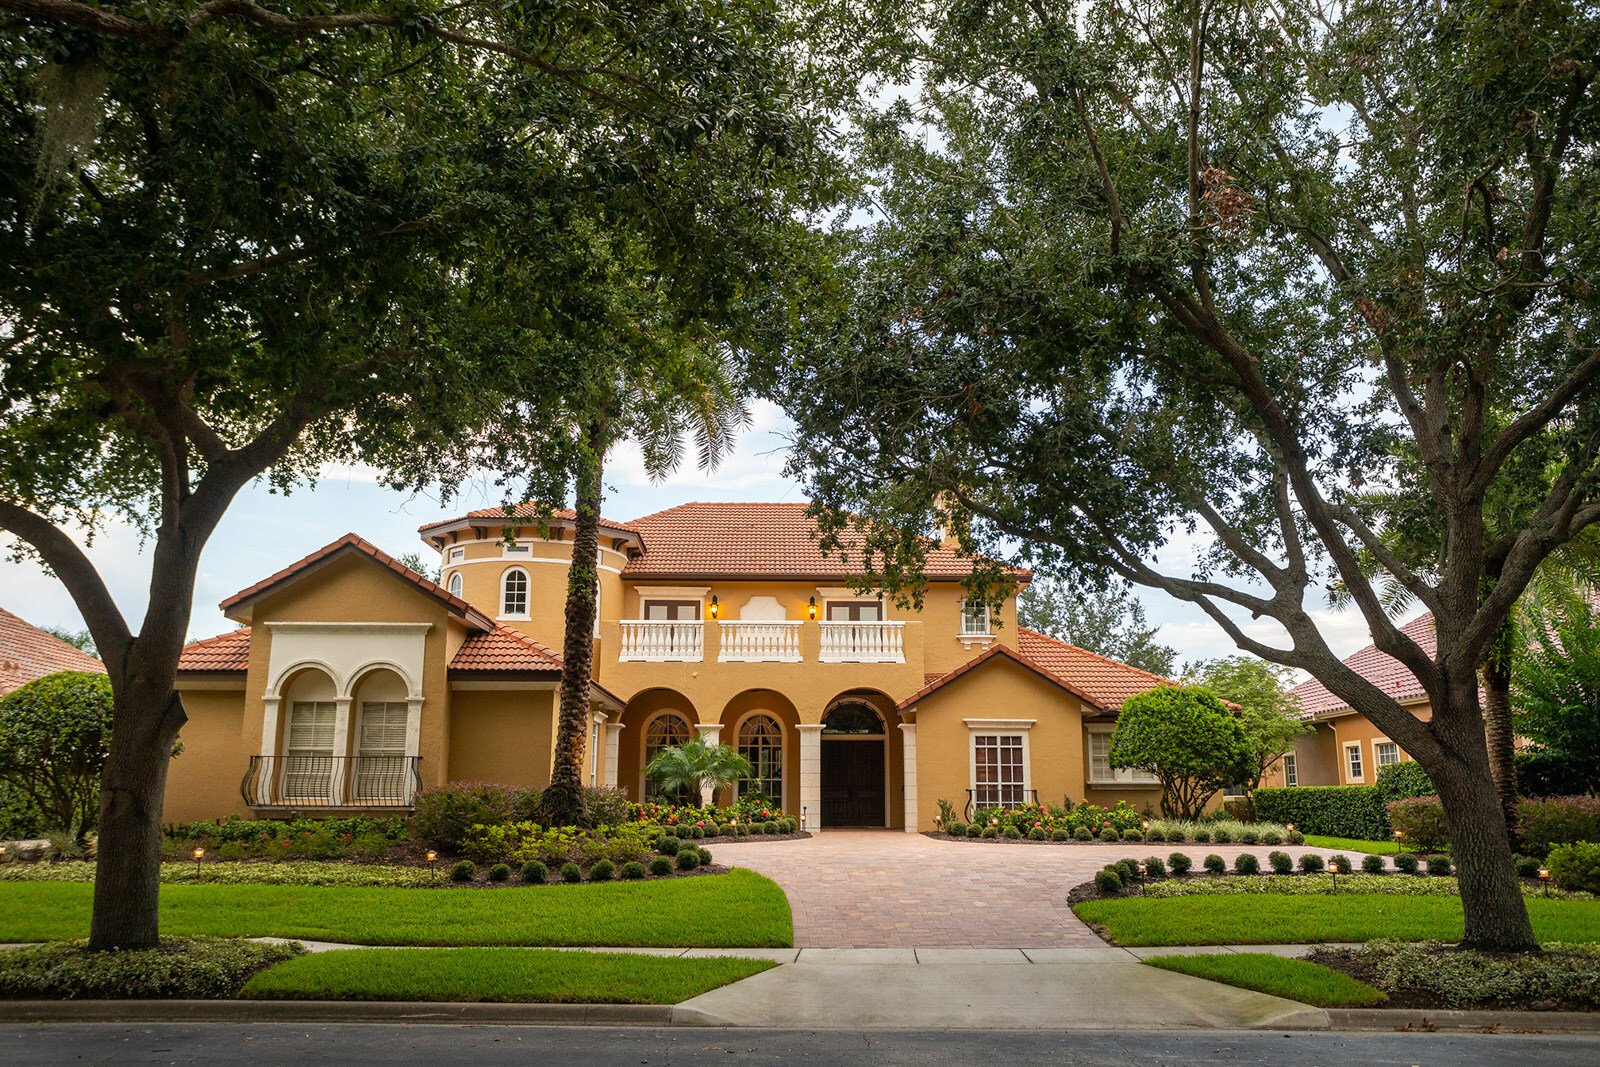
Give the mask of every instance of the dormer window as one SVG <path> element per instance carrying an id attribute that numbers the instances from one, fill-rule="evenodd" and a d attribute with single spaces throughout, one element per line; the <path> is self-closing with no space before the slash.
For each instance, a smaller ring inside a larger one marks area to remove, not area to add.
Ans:
<path id="1" fill-rule="evenodd" d="M 503 574 L 501 590 L 501 618 L 524 619 L 529 618 L 529 581 L 527 573 L 520 568 L 510 568 Z"/>
<path id="2" fill-rule="evenodd" d="M 961 620 L 961 632 L 963 636 L 988 636 L 991 632 L 990 608 L 986 603 L 964 599 L 962 603 Z"/>

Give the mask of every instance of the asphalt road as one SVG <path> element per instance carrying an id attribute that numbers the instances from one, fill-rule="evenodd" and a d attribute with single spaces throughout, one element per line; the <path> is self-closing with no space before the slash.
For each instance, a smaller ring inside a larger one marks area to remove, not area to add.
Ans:
<path id="1" fill-rule="evenodd" d="M 1359 1067 L 1387 1065 L 1486 1067 L 1600 1063 L 1600 1035 L 1206 1032 L 1121 1031 L 1056 1033 L 1005 1031 L 814 1031 L 435 1025 L 230 1023 L 84 1024 L 0 1025 L 0 1062 L 10 1066 L 85 1062 L 275 1064 L 289 1062 L 399 1065 L 556 1063 L 568 1067 L 606 1064 L 648 1065 L 758 1063 L 848 1064 L 852 1067 L 937 1064 L 1061 1064 L 1121 1067 L 1184 1063 Z"/>

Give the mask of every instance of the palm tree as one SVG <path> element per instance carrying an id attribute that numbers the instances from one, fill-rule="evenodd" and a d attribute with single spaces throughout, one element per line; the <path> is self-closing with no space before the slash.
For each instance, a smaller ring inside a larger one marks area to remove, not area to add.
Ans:
<path id="1" fill-rule="evenodd" d="M 749 761 L 726 744 L 711 744 L 699 738 L 661 750 L 645 768 L 645 776 L 666 792 L 687 791 L 703 801 L 707 785 L 714 792 L 752 776 L 753 768 Z"/>

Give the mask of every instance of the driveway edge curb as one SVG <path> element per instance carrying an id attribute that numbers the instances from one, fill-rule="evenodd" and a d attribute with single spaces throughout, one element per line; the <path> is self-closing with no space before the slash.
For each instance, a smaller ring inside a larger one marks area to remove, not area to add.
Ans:
<path id="1" fill-rule="evenodd" d="M 674 1005 L 489 1003 L 267 1000 L 96 1000 L 92 1001 L 26 1000 L 0 1002 L 0 1016 L 8 1022 L 344 1022 L 528 1024 L 532 1025 L 665 1026 L 674 1023 Z"/>
<path id="2" fill-rule="evenodd" d="M 1553 1011 L 1449 1010 L 1398 1009 L 1331 1009 L 1326 1008 L 1331 1030 L 1403 1030 L 1421 1032 L 1436 1030 L 1499 1030 L 1510 1033 L 1547 1032 L 1600 1033 L 1600 1013 Z"/>

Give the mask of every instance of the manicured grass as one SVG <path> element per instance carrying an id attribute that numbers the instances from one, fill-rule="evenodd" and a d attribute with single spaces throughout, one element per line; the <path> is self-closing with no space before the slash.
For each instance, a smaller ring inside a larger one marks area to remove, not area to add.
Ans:
<path id="1" fill-rule="evenodd" d="M 1392 841 L 1378 841 L 1314 835 L 1306 835 L 1305 845 L 1339 851 L 1379 855 L 1393 855 L 1398 851 L 1396 843 Z"/>
<path id="2" fill-rule="evenodd" d="M 1086 921 L 1106 928 L 1116 944 L 1131 946 L 1359 942 L 1378 939 L 1458 941 L 1463 932 L 1461 903 L 1458 897 L 1365 894 L 1307 895 L 1263 894 L 1095 900 L 1076 905 L 1075 912 Z M 1600 900 L 1562 900 L 1531 897 L 1526 900 L 1537 937 L 1542 941 L 1600 942 Z"/>
<path id="3" fill-rule="evenodd" d="M 1267 954 L 1209 954 L 1157 957 L 1144 960 L 1145 964 L 1218 982 L 1274 995 L 1322 1007 L 1369 1007 L 1388 1000 L 1383 992 L 1361 981 L 1326 967 L 1299 959 L 1288 959 Z"/>
<path id="4" fill-rule="evenodd" d="M 655 881 L 472 889 L 439 889 L 257 885 L 164 885 L 160 896 L 163 936 L 270 936 L 373 945 L 486 945 L 784 947 L 793 944 L 792 916 L 786 897 L 775 883 L 749 870 L 736 870 L 728 874 Z M 61 940 L 87 937 L 92 890 L 90 884 L 0 882 L 0 942 Z"/>
<path id="5" fill-rule="evenodd" d="M 691 959 L 610 953 L 593 953 L 514 948 L 348 949 L 305 955 L 258 974 L 243 988 L 243 997 L 257 999 L 673 1004 L 775 966 L 770 961 L 726 958 Z"/>

